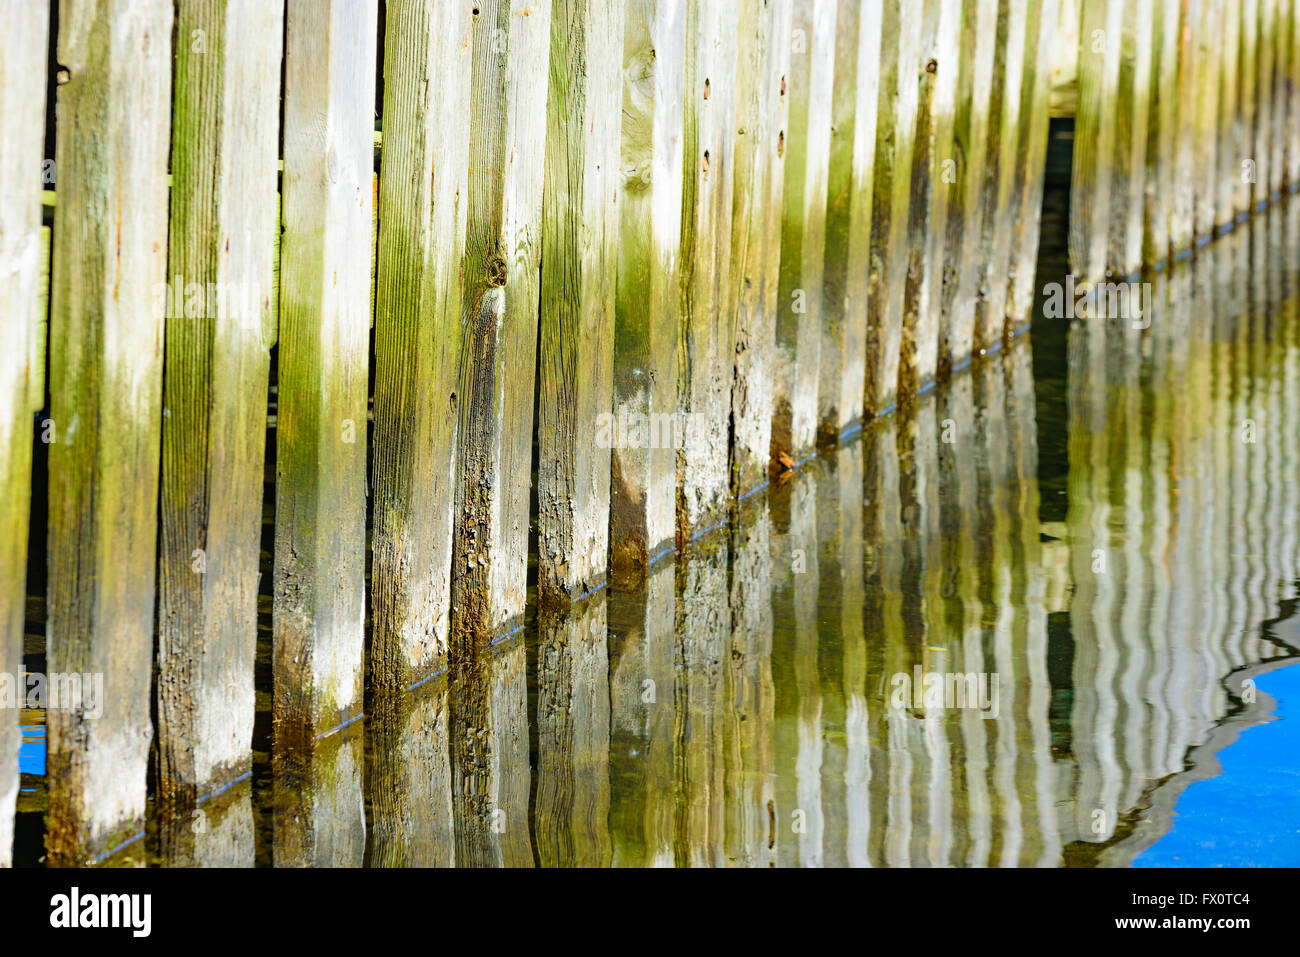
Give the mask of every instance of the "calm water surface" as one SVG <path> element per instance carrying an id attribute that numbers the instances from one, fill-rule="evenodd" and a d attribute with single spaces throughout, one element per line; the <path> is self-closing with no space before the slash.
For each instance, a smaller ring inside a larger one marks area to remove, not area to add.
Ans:
<path id="1" fill-rule="evenodd" d="M 528 626 L 467 668 L 429 683 L 397 710 L 379 709 L 301 755 L 271 753 L 267 695 L 261 694 L 254 776 L 206 803 L 193 820 L 160 824 L 114 862 L 358 865 L 1117 866 L 1300 864 L 1299 632 L 1294 617 L 1300 561 L 1300 202 L 1291 200 L 1153 279 L 1150 328 L 1123 321 L 1039 320 L 1012 345 L 746 502 L 735 522 L 653 569 L 642 590 L 599 592 L 568 616 L 530 614 Z M 40 856 L 44 739 L 40 713 L 26 713 L 18 858 L 32 864 Z M 927 675 L 968 677 L 983 697 L 972 704 L 923 694 Z M 1059 250 L 1044 250 L 1038 284 L 1064 278 Z M 258 681 L 270 687 L 268 654 Z"/>

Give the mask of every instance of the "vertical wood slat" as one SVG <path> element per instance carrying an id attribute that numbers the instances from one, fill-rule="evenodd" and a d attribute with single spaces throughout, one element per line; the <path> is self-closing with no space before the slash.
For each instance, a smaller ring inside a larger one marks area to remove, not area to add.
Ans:
<path id="1" fill-rule="evenodd" d="M 611 447 L 610 536 L 610 572 L 626 582 L 640 580 L 651 560 L 673 546 L 676 528 L 676 436 L 681 424 L 678 414 L 677 343 L 681 304 L 680 296 L 683 171 L 685 0 L 632 0 L 626 6 L 622 47 L 620 195 L 617 247 L 613 419 L 599 440 Z"/>
<path id="2" fill-rule="evenodd" d="M 1140 271 L 1142 265 L 1146 155 L 1148 136 L 1154 0 L 1133 0 L 1131 14 L 1123 18 L 1121 35 L 1117 40 L 1121 46 L 1116 103 L 1112 193 L 1107 266 L 1111 274 L 1122 279 Z"/>
<path id="3" fill-rule="evenodd" d="M 283 4 L 258 0 L 185 1 L 178 4 L 168 278 L 160 308 L 166 323 L 159 585 L 158 713 L 159 795 L 192 803 L 250 770 L 254 711 L 254 668 L 268 379 L 275 238 Z"/>
<path id="4" fill-rule="evenodd" d="M 872 211 L 871 260 L 868 307 L 867 354 L 864 394 L 866 415 L 878 416 L 895 407 L 902 331 L 903 296 L 907 263 L 907 233 L 917 104 L 919 93 L 916 66 L 921 39 L 923 0 L 884 0 L 882 7 L 880 73 Z"/>
<path id="5" fill-rule="evenodd" d="M 172 2 L 156 0 L 126 4 L 109 0 L 70 0 L 61 5 L 57 60 L 69 73 L 59 90 L 56 153 L 60 191 L 55 213 L 52 288 L 50 386 L 56 440 L 51 443 L 48 543 L 48 662 L 51 673 L 100 675 L 102 715 L 84 698 L 80 708 L 52 708 L 47 712 L 49 800 L 46 845 L 51 862 L 79 863 L 139 834 L 146 799 L 146 766 L 152 733 L 149 708 L 152 661 L 163 328 L 152 306 L 166 268 L 168 135 L 170 126 Z"/>
<path id="6" fill-rule="evenodd" d="M 1259 211 L 1271 196 L 1272 170 L 1273 109 L 1274 105 L 1272 85 L 1274 58 L 1271 27 L 1276 0 L 1257 0 L 1254 19 L 1245 26 L 1253 33 L 1255 42 L 1255 109 L 1253 135 L 1255 167 L 1255 178 L 1252 196 L 1254 208 Z"/>
<path id="7" fill-rule="evenodd" d="M 463 268 L 463 335 L 459 384 L 458 472 L 451 572 L 452 634 L 474 647 L 521 626 L 526 600 L 541 237 L 541 216 L 546 129 L 545 122 L 551 22 L 551 0 L 483 0 L 473 21 L 467 228 Z"/>
<path id="8" fill-rule="evenodd" d="M 4 674 L 4 700 L 0 702 L 0 869 L 11 865 L 15 804 L 19 786 L 18 755 L 20 740 L 17 676 L 22 670 L 29 513 L 31 490 L 32 417 L 44 404 L 45 293 L 48 263 L 41 205 L 44 118 L 46 102 L 45 54 L 48 46 L 49 6 L 47 2 L 16 3 L 0 2 L 0 133 L 6 145 L 0 151 L 0 318 L 6 347 L 0 355 L 0 674 Z"/>
<path id="9" fill-rule="evenodd" d="M 678 452 L 677 530 L 679 544 L 726 519 L 729 491 L 729 430 L 734 333 L 731 285 L 731 227 L 735 165 L 735 143 L 737 11 L 735 4 L 688 0 L 686 10 L 686 61 L 684 85 L 682 246 L 680 256 L 682 274 L 679 354 L 680 408 L 684 418 L 682 447 Z"/>
<path id="10" fill-rule="evenodd" d="M 976 298 L 982 277 L 984 204 L 980 201 L 989 146 L 989 129 L 994 65 L 996 58 L 998 0 L 965 0 L 958 65 L 959 74 L 953 133 L 956 182 L 947 185 L 949 204 L 945 250 L 946 263 L 942 299 L 943 322 L 940 331 L 938 367 L 945 375 L 963 367 L 970 360 L 975 338 Z"/>
<path id="11" fill-rule="evenodd" d="M 1216 155 L 1217 170 L 1216 175 L 1215 221 L 1219 227 L 1232 223 L 1242 206 L 1238 205 L 1241 184 L 1239 147 L 1240 141 L 1239 83 L 1240 69 L 1240 0 L 1223 0 L 1218 29 L 1221 38 Z M 1153 88 L 1158 88 L 1163 77 L 1156 71 Z"/>
<path id="12" fill-rule="evenodd" d="M 1039 245 L 1047 147 L 1050 123 L 1048 108 L 1053 41 L 1057 34 L 1059 3 L 1055 0 L 1036 0 L 1027 21 L 1025 75 L 1022 84 L 1022 134 L 1021 147 L 1024 172 L 1016 178 L 1020 188 L 1014 204 L 1012 251 L 1013 263 L 1009 279 L 1007 298 L 1008 332 L 1014 332 L 1030 322 L 1034 299 L 1034 285 Z M 1137 261 L 1141 263 L 1145 177 L 1145 170 L 1140 164 L 1137 169 L 1137 184 L 1130 200 L 1132 204 L 1130 228 L 1137 236 Z M 1146 33 L 1138 41 L 1145 45 L 1151 44 L 1150 21 L 1148 16 Z"/>
<path id="13" fill-rule="evenodd" d="M 1105 276 L 1108 229 L 1111 213 L 1116 105 L 1119 76 L 1123 6 L 1121 0 L 1083 0 L 1080 19 L 1078 74 L 1079 89 L 1074 136 L 1074 148 L 1071 181 L 1069 253 L 1071 271 L 1081 280 L 1096 281 Z"/>
<path id="14" fill-rule="evenodd" d="M 1286 13 L 1283 23 L 1289 45 L 1289 56 L 1285 82 L 1288 93 L 1287 103 L 1286 144 L 1286 186 L 1291 193 L 1300 190 L 1300 5 L 1294 0 L 1286 0 Z M 1237 0 L 1229 0 L 1230 6 Z"/>
<path id="15" fill-rule="evenodd" d="M 1179 16 L 1180 0 L 1154 0 L 1151 101 L 1148 110 L 1148 132 L 1145 183 L 1143 260 L 1153 265 L 1165 262 L 1170 254 L 1172 217 L 1173 213 L 1177 132 L 1177 68 L 1179 56 Z"/>
<path id="16" fill-rule="evenodd" d="M 617 176 L 620 143 L 621 65 L 624 0 L 557 0 L 553 4 L 542 239 L 538 376 L 538 459 L 539 591 L 545 600 L 570 600 L 605 583 L 609 522 L 610 451 L 595 440 L 599 418 L 611 412 L 617 226 L 619 195 Z"/>
<path id="17" fill-rule="evenodd" d="M 834 0 L 794 0 L 789 71 L 785 80 L 789 119 L 785 132 L 785 146 L 779 282 L 776 308 L 771 459 L 789 467 L 806 460 L 813 452 L 816 438 L 818 381 L 822 328 L 822 289 L 825 261 L 829 155 L 831 142 L 831 111 L 834 80 L 837 6 Z"/>
<path id="18" fill-rule="evenodd" d="M 836 36 L 822 306 L 823 314 L 818 386 L 818 419 L 821 442 L 839 441 L 856 430 L 863 421 L 864 380 L 866 359 L 867 287 L 870 269 L 870 236 L 872 212 L 872 188 L 880 75 L 880 3 L 863 4 L 856 0 L 840 0 L 836 16 Z"/>
<path id="19" fill-rule="evenodd" d="M 464 134 L 464 109 L 446 109 L 446 103 L 469 104 L 473 1 L 397 0 L 386 7 L 384 145 L 380 170 L 378 255 L 376 289 L 372 566 L 370 682 L 386 692 L 398 692 L 435 673 L 448 650 L 457 421 L 462 404 L 474 400 L 459 393 L 457 378 L 462 319 L 462 267 L 469 196 L 469 137 Z M 481 274 L 466 278 L 481 283 Z"/>
<path id="20" fill-rule="evenodd" d="M 1017 176 L 1024 172 L 1017 162 L 1020 134 L 1021 81 L 1023 75 L 1027 8 L 1025 0 L 999 0 L 997 63 L 994 69 L 988 150 L 983 194 L 984 216 L 983 276 L 976 305 L 975 346 L 986 351 L 1000 344 L 1006 329 L 1007 276 L 1010 269 L 1012 246 L 1008 221 L 1013 215 L 1013 200 L 1017 192 Z M 1083 59 L 1081 55 L 1080 111 L 1083 107 Z M 1076 130 L 1075 150 L 1078 155 L 1080 131 Z M 1104 225 L 1092 225 L 1090 229 L 1102 231 L 1104 244 Z M 1072 226 L 1076 206 L 1071 198 Z"/>
<path id="21" fill-rule="evenodd" d="M 368 363 L 370 318 L 370 257 L 356 253 L 369 248 L 373 215 L 373 119 L 377 45 L 377 2 L 289 0 L 286 9 L 283 206 L 280 279 L 276 502 L 273 623 L 273 716 L 277 732 L 288 738 L 322 733 L 360 714 L 362 704 Z"/>
<path id="22" fill-rule="evenodd" d="M 766 483 L 770 464 L 775 333 L 774 318 L 779 296 L 780 228 L 784 180 L 785 131 L 788 112 L 785 84 L 790 63 L 793 0 L 739 0 L 738 17 L 736 141 L 733 203 L 731 291 L 735 304 L 730 309 L 736 317 L 732 411 L 731 483 L 734 497 L 742 498 Z"/>
<path id="23" fill-rule="evenodd" d="M 956 170 L 945 165 L 952 150 L 962 0 L 924 0 L 921 44 L 914 66 L 918 96 L 908 215 L 910 244 L 904 292 L 898 391 L 902 397 L 911 397 L 933 385 L 937 373 L 942 301 L 943 259 L 948 211 L 947 192 Z"/>
<path id="24" fill-rule="evenodd" d="M 1213 234 L 1217 216 L 1217 159 L 1218 103 L 1222 38 L 1219 25 L 1222 19 L 1224 0 L 1197 0 L 1196 39 L 1195 53 L 1197 72 L 1195 172 L 1195 202 L 1194 209 L 1195 231 L 1198 241 Z"/>

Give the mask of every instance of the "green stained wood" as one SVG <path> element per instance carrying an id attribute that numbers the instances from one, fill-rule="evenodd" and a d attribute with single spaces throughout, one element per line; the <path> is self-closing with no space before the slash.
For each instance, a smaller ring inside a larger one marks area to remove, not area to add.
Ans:
<path id="1" fill-rule="evenodd" d="M 1253 136 L 1255 167 L 1255 179 L 1251 197 L 1256 207 L 1268 201 L 1271 195 L 1274 133 L 1273 116 L 1275 101 L 1273 93 L 1273 73 L 1275 56 L 1272 31 L 1273 12 L 1277 0 L 1258 0 L 1254 22 L 1248 28 L 1253 29 L 1256 43 L 1255 108 Z"/>
<path id="2" fill-rule="evenodd" d="M 679 544 L 725 519 L 729 498 L 729 443 L 734 320 L 731 311 L 731 229 L 735 148 L 737 10 L 735 5 L 689 0 L 686 6 L 686 59 L 684 87 L 682 236 L 680 266 L 682 296 L 678 348 L 683 441 L 677 455 L 678 484 L 677 529 Z"/>
<path id="3" fill-rule="evenodd" d="M 879 416 L 895 405 L 903 321 L 903 299 L 908 261 L 908 222 L 919 89 L 917 72 L 922 30 L 922 0 L 884 0 L 882 6 L 880 71 L 873 190 L 864 400 L 866 416 Z"/>
<path id="4" fill-rule="evenodd" d="M 147 761 L 152 735 L 150 712 L 164 325 L 154 303 L 166 267 L 168 130 L 170 123 L 173 4 L 167 0 L 66 0 L 61 4 L 57 59 L 69 75 L 59 88 L 56 154 L 60 193 L 55 213 L 51 313 L 50 387 L 55 435 L 50 447 L 47 634 L 49 672 L 102 676 L 102 702 L 83 699 L 80 708 L 51 708 L 47 714 L 49 801 L 45 842 L 50 862 L 78 864 L 138 834 L 145 810 Z"/>
<path id="5" fill-rule="evenodd" d="M 739 89 L 735 124 L 736 134 L 732 229 L 731 291 L 736 315 L 732 404 L 731 484 L 734 497 L 744 496 L 766 483 L 770 464 L 776 308 L 779 294 L 780 234 L 788 108 L 785 86 L 790 63 L 793 0 L 739 0 L 737 70 Z"/>
<path id="6" fill-rule="evenodd" d="M 1075 122 L 1071 182 L 1069 256 L 1071 270 L 1080 279 L 1090 281 L 1102 279 L 1106 273 L 1107 243 L 1110 218 L 1121 206 L 1111 203 L 1114 174 L 1115 126 L 1124 6 L 1121 0 L 1084 0 L 1081 10 L 1078 55 L 1078 101 Z"/>
<path id="7" fill-rule="evenodd" d="M 287 738 L 322 733 L 360 713 L 362 707 L 368 358 L 370 317 L 368 254 L 372 220 L 372 135 L 377 45 L 377 2 L 289 0 L 286 9 L 283 208 L 281 244 L 273 627 L 273 715 L 277 735 Z"/>
<path id="8" fill-rule="evenodd" d="M 1180 54 L 1180 0 L 1155 0 L 1153 8 L 1153 34 L 1151 98 L 1148 110 L 1148 132 L 1145 183 L 1143 259 L 1148 265 L 1167 261 L 1171 251 L 1171 231 L 1174 202 L 1178 123 L 1178 66 Z"/>
<path id="9" fill-rule="evenodd" d="M 1258 33 L 1256 25 L 1260 0 L 1239 0 L 1238 11 L 1238 116 L 1236 126 L 1237 137 L 1235 151 L 1238 168 L 1238 180 L 1237 199 L 1234 205 L 1238 214 L 1253 210 L 1259 170 L 1256 156 L 1255 133 L 1257 95 L 1256 82 L 1258 66 Z"/>
<path id="10" fill-rule="evenodd" d="M 1006 330 L 1007 278 L 1011 266 L 1012 244 L 1012 225 L 1015 216 L 1018 179 L 1025 171 L 1018 162 L 1021 138 L 1021 84 L 1024 68 L 1027 11 L 1025 0 L 1000 0 L 997 36 L 998 61 L 994 68 L 988 149 L 983 187 L 984 217 L 983 277 L 976 305 L 975 346 L 985 351 L 1002 339 Z M 1102 234 L 1092 245 L 1101 244 L 1099 255 L 1104 254 L 1105 216 L 1090 228 Z M 1080 70 L 1080 120 L 1084 102 L 1085 72 L 1081 53 Z M 1075 227 L 1078 207 L 1071 196 L 1071 228 Z M 1076 121 L 1075 151 L 1077 156 L 1081 132 Z M 1076 164 L 1071 187 L 1078 187 L 1079 169 Z M 1113 32 L 1114 42 L 1118 44 L 1118 34 Z M 1072 268 L 1079 271 L 1072 257 Z"/>
<path id="11" fill-rule="evenodd" d="M 1111 185 L 1112 209 L 1107 258 L 1108 269 L 1114 276 L 1127 277 L 1141 269 L 1142 262 L 1145 201 L 1145 179 L 1152 51 L 1151 34 L 1155 0 L 1132 0 L 1128 14 L 1123 19 L 1119 41 L 1121 45 L 1118 93 L 1115 102 L 1115 127 L 1113 164 L 1114 178 Z"/>
<path id="12" fill-rule="evenodd" d="M 1220 53 L 1222 42 L 1220 31 L 1224 0 L 1197 0 L 1195 32 L 1195 52 L 1197 67 L 1195 169 L 1194 173 L 1195 193 L 1194 218 L 1197 237 L 1212 235 L 1216 224 L 1218 191 L 1217 136 L 1219 123 L 1218 104 L 1220 77 Z"/>
<path id="13" fill-rule="evenodd" d="M 833 443 L 862 423 L 865 370 L 873 174 L 880 75 L 881 7 L 878 3 L 863 4 L 856 0 L 838 0 L 828 186 L 818 395 L 819 438 Z"/>
<path id="14" fill-rule="evenodd" d="M 822 328 L 822 287 L 824 270 L 837 7 L 835 0 L 794 0 L 789 71 L 786 77 L 788 121 L 785 131 L 784 174 L 778 295 L 776 305 L 771 458 L 787 467 L 806 459 L 813 452 L 816 438 L 818 381 Z"/>
<path id="15" fill-rule="evenodd" d="M 946 219 L 945 262 L 941 309 L 944 319 L 940 328 L 938 368 L 946 373 L 970 360 L 975 336 L 976 300 L 982 276 L 984 215 L 982 192 L 989 146 L 989 129 L 994 65 L 996 56 L 998 0 L 963 0 L 961 42 L 958 58 L 958 81 L 953 130 L 955 182 L 945 184 L 949 205 Z"/>
<path id="16" fill-rule="evenodd" d="M 921 45 L 914 67 L 919 88 L 909 210 L 910 247 L 903 307 L 903 319 L 898 390 L 904 398 L 911 397 L 933 384 L 937 372 L 942 309 L 942 291 L 949 205 L 948 189 L 956 183 L 956 163 L 952 156 L 958 72 L 959 40 L 963 0 L 925 0 Z"/>
<path id="17" fill-rule="evenodd" d="M 1288 56 L 1281 24 L 1285 0 L 1260 0 L 1260 88 L 1261 102 L 1267 102 L 1267 120 L 1261 111 L 1259 133 L 1265 138 L 1260 148 L 1267 151 L 1267 177 L 1260 180 L 1261 198 L 1271 200 L 1282 188 L 1285 177 L 1286 96 L 1284 78 Z"/>
<path id="18" fill-rule="evenodd" d="M 244 774 L 250 768 L 254 712 L 254 668 L 270 339 L 267 334 L 274 290 L 283 4 L 261 0 L 183 0 L 178 4 L 174 94 L 168 285 L 160 305 L 166 320 L 166 335 L 159 572 L 158 787 L 161 798 L 190 803 Z"/>
<path id="19" fill-rule="evenodd" d="M 571 600 L 605 582 L 609 539 L 610 441 L 600 442 L 599 428 L 611 416 L 620 160 L 624 0 L 556 0 L 552 7 L 551 64 L 547 110 L 546 170 L 543 205 L 538 406 L 538 585 L 544 599 Z"/>
<path id="20" fill-rule="evenodd" d="M 1223 0 L 1219 29 L 1221 38 L 1216 155 L 1217 165 L 1215 191 L 1216 225 L 1231 223 L 1238 212 L 1246 209 L 1249 184 L 1242 181 L 1240 158 L 1241 129 L 1239 105 L 1240 81 L 1240 0 Z M 1152 82 L 1153 91 L 1160 87 L 1160 82 Z M 1158 81 L 1161 75 L 1157 72 L 1152 74 Z M 1153 92 L 1153 101 L 1160 94 Z"/>
<path id="21" fill-rule="evenodd" d="M 463 265 L 462 339 L 459 382 L 458 474 L 451 572 L 452 630 L 458 648 L 469 654 L 496 635 L 521 625 L 526 601 L 542 207 L 551 11 L 549 0 L 483 0 L 473 21 L 467 229 Z"/>
<path id="22" fill-rule="evenodd" d="M 642 578 L 651 559 L 674 545 L 676 529 L 677 449 L 680 433 L 677 344 L 681 309 L 681 263 L 686 0 L 627 0 L 622 45 L 622 95 L 615 317 L 613 420 L 603 434 L 611 448 L 610 535 L 610 571 L 625 583 Z"/>
<path id="23" fill-rule="evenodd" d="M 1025 76 L 1022 81 L 1022 149 L 1023 175 L 1017 177 L 1021 188 L 1015 203 L 1016 214 L 1013 221 L 1012 260 L 1007 296 L 1007 315 L 1012 332 L 1030 322 L 1035 297 L 1034 282 L 1037 265 L 1049 124 L 1049 79 L 1054 52 L 1053 41 L 1057 33 L 1059 4 L 1054 0 L 1035 0 L 1029 7 L 1026 36 Z M 1136 210 L 1129 210 L 1130 221 L 1135 218 L 1138 241 L 1137 259 L 1141 263 L 1141 239 L 1143 235 L 1143 194 L 1141 184 L 1131 200 Z M 1139 184 L 1144 183 L 1145 167 L 1136 170 Z"/>
<path id="24" fill-rule="evenodd" d="M 48 231 L 42 227 L 41 185 L 49 8 L 46 2 L 0 4 L 0 129 L 5 148 L 0 149 L 0 322 L 6 346 L 0 356 L 0 676 L 0 836 L 0 868 L 12 864 L 14 814 L 18 792 L 19 706 L 25 691 L 16 678 L 22 671 L 30 500 L 33 414 L 43 407 L 48 263 Z"/>
<path id="25" fill-rule="evenodd" d="M 472 0 L 401 0 L 386 7 L 384 110 L 385 140 L 380 172 L 375 339 L 375 364 L 370 681 L 388 694 L 408 688 L 435 672 L 447 653 L 450 629 L 451 573 L 457 422 L 467 401 L 489 422 L 496 414 L 491 401 L 462 396 L 457 379 L 461 348 L 462 292 L 471 281 L 461 275 L 467 222 L 470 141 L 464 126 L 470 102 L 471 33 L 478 28 Z M 468 261 L 475 272 L 472 280 L 491 307 L 502 295 L 482 286 L 504 269 L 491 263 L 495 250 Z M 494 318 L 490 309 L 474 320 Z M 368 139 L 371 120 L 361 130 Z"/>

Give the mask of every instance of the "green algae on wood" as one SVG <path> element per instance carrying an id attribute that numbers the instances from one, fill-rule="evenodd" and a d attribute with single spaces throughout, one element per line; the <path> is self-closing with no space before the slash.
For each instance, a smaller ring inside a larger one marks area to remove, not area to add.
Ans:
<path id="1" fill-rule="evenodd" d="M 1078 101 L 1074 131 L 1070 202 L 1069 259 L 1071 271 L 1078 279 L 1091 282 L 1105 278 L 1110 218 L 1113 213 L 1111 199 L 1114 176 L 1115 128 L 1124 6 L 1122 0 L 1088 0 L 1081 7 L 1078 55 Z"/>
<path id="2" fill-rule="evenodd" d="M 161 798 L 190 804 L 245 774 L 251 766 L 258 589 L 269 356 L 275 327 L 270 326 L 277 217 L 277 169 L 283 5 L 259 0 L 182 1 L 177 8 L 177 36 L 194 39 L 177 44 L 174 90 L 168 285 L 162 308 L 166 324 L 159 561 L 158 787 Z"/>
<path id="3" fill-rule="evenodd" d="M 940 330 L 938 369 L 944 375 L 970 361 L 975 339 L 976 301 L 983 275 L 983 237 L 985 208 L 981 198 L 989 147 L 989 125 L 997 34 L 998 0 L 965 0 L 958 65 L 958 82 L 953 125 L 953 163 L 956 181 L 945 184 L 949 205 L 946 218 L 945 269 L 941 307 L 943 321 Z"/>
<path id="4" fill-rule="evenodd" d="M 1115 123 L 1112 193 L 1112 209 L 1108 245 L 1107 264 L 1112 275 L 1125 278 L 1141 269 L 1143 258 L 1145 178 L 1152 50 L 1151 36 L 1154 0 L 1133 0 L 1131 14 L 1123 19 L 1120 41 L 1121 48 Z"/>
<path id="5" fill-rule="evenodd" d="M 686 8 L 686 52 L 683 136 L 683 184 L 681 262 L 681 306 L 678 353 L 683 442 L 677 454 L 677 535 L 679 544 L 724 520 L 729 502 L 730 417 L 734 322 L 730 310 L 731 231 L 735 145 L 737 21 L 734 4 L 688 0 Z"/>
<path id="6" fill-rule="evenodd" d="M 1241 133 L 1239 103 L 1240 85 L 1239 81 L 1240 29 L 1239 0 L 1224 0 L 1219 28 L 1221 65 L 1219 76 L 1216 151 L 1215 213 L 1216 225 L 1231 223 L 1239 210 L 1247 209 L 1249 185 L 1240 174 L 1239 146 Z M 1157 80 L 1161 79 L 1157 65 L 1151 75 Z M 1161 85 L 1153 82 L 1153 90 Z M 1157 9 L 1163 0 L 1156 0 Z"/>
<path id="7" fill-rule="evenodd" d="M 557 0 L 553 1 L 542 232 L 538 376 L 538 588 L 544 600 L 569 601 L 605 583 L 609 545 L 610 442 L 600 442 L 599 426 L 611 417 L 619 187 L 622 88 L 621 79 L 624 0 Z"/>
<path id="8" fill-rule="evenodd" d="M 1143 262 L 1150 265 L 1164 262 L 1170 256 L 1177 136 L 1177 66 L 1179 59 L 1179 16 L 1180 0 L 1154 0 L 1150 103 L 1148 109 L 1148 127 L 1145 176 Z"/>
<path id="9" fill-rule="evenodd" d="M 44 404 L 45 338 L 48 270 L 47 231 L 42 227 L 41 184 L 35 173 L 42 162 L 49 14 L 46 3 L 6 3 L 0 6 L 0 126 L 6 145 L 0 152 L 0 322 L 6 345 L 0 357 L 0 869 L 12 863 L 14 816 L 19 785 L 20 699 L 26 694 L 17 677 L 22 673 L 26 574 L 31 493 L 32 417 Z"/>
<path id="10" fill-rule="evenodd" d="M 822 288 L 825 258 L 828 180 L 837 5 L 835 0 L 794 0 L 790 64 L 786 79 L 788 123 L 785 129 L 784 175 L 778 296 L 776 301 L 771 458 L 787 467 L 804 460 L 814 451 L 817 426 L 817 403 L 822 324 Z"/>
<path id="11" fill-rule="evenodd" d="M 922 0 L 884 0 L 882 5 L 880 70 L 875 159 L 873 170 L 872 233 L 867 316 L 866 371 L 864 378 L 864 404 L 867 417 L 879 416 L 895 405 L 900 357 L 904 291 L 908 261 L 908 221 L 919 88 L 917 71 L 922 31 Z"/>
<path id="12" fill-rule="evenodd" d="M 277 735 L 296 738 L 322 733 L 356 716 L 362 710 L 368 361 L 370 320 L 370 256 L 356 252 L 369 250 L 372 220 L 373 118 L 377 44 L 377 2 L 288 0 L 285 53 L 283 206 L 280 280 L 273 628 L 273 717 Z"/>
<path id="13" fill-rule="evenodd" d="M 610 572 L 626 583 L 641 578 L 653 557 L 674 546 L 676 529 L 677 451 L 682 423 L 678 403 L 677 343 L 682 302 L 680 289 L 683 177 L 683 143 L 686 0 L 631 0 L 626 4 L 622 50 L 622 108 L 615 313 L 613 418 L 599 435 L 611 447 L 610 536 Z"/>
<path id="14" fill-rule="evenodd" d="M 786 81 L 790 63 L 793 0 L 740 0 L 738 16 L 737 74 L 738 78 L 730 282 L 735 322 L 732 412 L 731 486 L 733 497 L 740 498 L 761 487 L 768 479 L 771 447 L 773 355 L 775 344 L 775 318 L 779 289 L 780 237 L 787 110 Z"/>
<path id="15" fill-rule="evenodd" d="M 103 700 L 47 711 L 49 803 L 46 836 L 47 856 L 54 863 L 79 864 L 139 834 L 145 810 L 147 762 L 153 732 L 150 719 L 164 323 L 154 305 L 166 268 L 168 131 L 170 118 L 173 6 L 170 0 L 70 0 L 61 5 L 57 56 L 68 77 L 58 88 L 56 154 L 60 191 L 55 213 L 50 329 L 51 441 L 48 542 L 48 670 L 53 673 L 101 676 Z"/>
<path id="16" fill-rule="evenodd" d="M 1218 108 L 1221 38 L 1220 27 L 1225 0 L 1197 0 L 1197 17 L 1194 36 L 1197 71 L 1196 94 L 1196 140 L 1194 178 L 1195 187 L 1194 220 L 1195 234 L 1199 237 L 1212 235 L 1216 224 L 1218 195 L 1217 132 L 1219 123 Z M 1121 99 L 1120 112 L 1122 117 L 1124 104 Z"/>
<path id="17" fill-rule="evenodd" d="M 831 142 L 829 162 L 821 343 L 818 383 L 819 440 L 832 444 L 864 422 L 864 387 L 873 174 L 880 75 L 880 4 L 863 4 L 856 0 L 839 0 L 836 18 L 835 63 L 833 77 Z"/>
<path id="18" fill-rule="evenodd" d="M 468 653 L 522 624 L 527 591 L 533 423 L 546 104 L 551 22 L 549 0 L 484 0 L 473 18 L 467 229 L 462 270 L 462 339 L 460 360 L 456 498 L 451 569 L 451 620 L 454 649 Z"/>
<path id="19" fill-rule="evenodd" d="M 447 103 L 470 104 L 471 36 L 475 19 L 473 1 L 402 0 L 388 4 L 386 14 L 384 109 L 385 142 L 380 171 L 378 260 L 376 286 L 371 635 L 369 681 L 387 694 L 398 693 L 435 673 L 448 651 L 451 611 L 451 571 L 457 423 L 463 401 L 457 380 L 462 328 L 462 267 L 468 206 L 469 136 L 464 135 L 464 110 L 444 108 Z M 486 269 L 473 277 L 475 284 L 487 281 Z M 367 140 L 372 121 L 363 124 Z"/>

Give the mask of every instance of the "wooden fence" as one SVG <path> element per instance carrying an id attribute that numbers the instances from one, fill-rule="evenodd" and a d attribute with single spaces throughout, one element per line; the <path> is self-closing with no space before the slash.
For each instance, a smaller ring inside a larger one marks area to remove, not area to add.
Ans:
<path id="1" fill-rule="evenodd" d="M 656 560 L 737 514 L 773 474 L 795 468 L 1014 336 L 1031 314 L 1049 108 L 1076 93 L 1070 258 L 1082 281 L 1158 268 L 1300 181 L 1300 21 L 1286 0 L 515 0 L 65 0 L 0 0 L 0 538 L 0 663 L 8 676 L 22 672 L 31 503 L 48 502 L 43 612 L 49 673 L 104 676 L 102 715 L 81 706 L 50 710 L 48 852 L 56 864 L 93 859 L 141 833 L 151 752 L 160 800 L 184 808 L 249 775 L 256 692 L 270 690 L 277 741 L 319 740 L 440 673 L 475 675 L 497 666 L 485 650 L 522 627 L 534 549 L 539 601 L 561 607 L 617 581 L 652 578 Z M 259 594 L 273 606 L 272 684 L 255 681 Z M 0 802 L 13 806 L 16 710 L 0 719 Z M 465 749 L 510 737 L 511 728 L 451 735 Z M 264 486 L 274 478 L 274 537 L 262 539 Z M 48 453 L 48 481 L 32 466 L 33 437 Z M 42 144 L 48 111 L 58 115 L 52 155 Z M 1078 36 L 1062 58 L 1058 22 Z"/>

